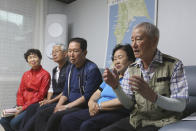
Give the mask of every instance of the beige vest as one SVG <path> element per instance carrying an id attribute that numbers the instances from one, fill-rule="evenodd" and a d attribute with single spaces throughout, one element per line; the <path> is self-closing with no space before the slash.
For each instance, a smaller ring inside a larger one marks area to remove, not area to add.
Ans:
<path id="1" fill-rule="evenodd" d="M 157 127 L 161 127 L 167 124 L 173 123 L 174 122 L 181 118 L 181 113 L 180 113 L 169 111 L 162 109 L 155 104 L 147 100 L 135 91 L 135 103 L 133 112 L 131 113 L 130 120 L 131 125 L 135 128 L 139 126 L 143 127 L 149 125 L 154 125 Z M 163 53 L 163 61 L 162 65 L 160 62 L 160 66 L 156 69 L 154 74 L 152 78 L 149 83 L 149 87 L 153 89 L 154 92 L 163 96 L 171 97 L 170 96 L 170 80 L 173 70 L 174 65 L 178 60 L 170 56 L 164 55 Z M 135 75 L 143 77 L 142 76 L 141 69 L 134 64 L 132 64 L 129 68 L 130 76 Z"/>

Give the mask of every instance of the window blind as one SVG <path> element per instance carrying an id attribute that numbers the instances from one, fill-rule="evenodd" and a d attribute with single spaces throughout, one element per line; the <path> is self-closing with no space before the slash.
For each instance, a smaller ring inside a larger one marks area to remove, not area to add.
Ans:
<path id="1" fill-rule="evenodd" d="M 15 105 L 16 99 L 16 92 L 19 86 L 20 80 L 22 76 L 23 72 L 29 69 L 28 65 L 25 60 L 23 55 L 27 49 L 32 48 L 34 47 L 33 43 L 35 23 L 36 13 L 36 1 L 38 0 L 0 0 L 0 84 L 0 110 L 1 110 L 6 107 L 11 107 Z"/>

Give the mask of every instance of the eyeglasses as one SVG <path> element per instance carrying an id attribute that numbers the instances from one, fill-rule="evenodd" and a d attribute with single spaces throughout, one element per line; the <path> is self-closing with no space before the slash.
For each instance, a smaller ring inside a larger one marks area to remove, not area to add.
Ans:
<path id="1" fill-rule="evenodd" d="M 56 50 L 52 51 L 52 54 L 57 54 L 61 52 L 61 50 Z"/>
<path id="2" fill-rule="evenodd" d="M 74 50 L 68 49 L 68 53 L 73 53 L 71 52 L 75 53 L 79 53 L 81 51 L 78 49 L 72 49 Z"/>

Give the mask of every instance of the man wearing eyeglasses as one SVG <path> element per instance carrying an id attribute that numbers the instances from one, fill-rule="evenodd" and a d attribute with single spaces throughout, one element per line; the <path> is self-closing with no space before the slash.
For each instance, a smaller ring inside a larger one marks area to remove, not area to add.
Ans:
<path id="1" fill-rule="evenodd" d="M 36 117 L 35 126 L 35 131 L 42 131 L 46 130 L 49 131 L 53 131 L 58 130 L 58 128 L 61 118 L 68 113 L 79 110 L 80 109 L 86 107 L 89 99 L 94 92 L 97 88 L 102 82 L 102 77 L 100 72 L 96 64 L 86 58 L 87 50 L 87 42 L 85 39 L 81 38 L 73 38 L 69 41 L 68 46 L 68 54 L 69 60 L 71 64 L 69 65 L 68 70 L 65 75 L 66 75 L 66 80 L 63 92 L 63 94 L 58 102 L 56 106 L 40 111 L 39 115 Z"/>

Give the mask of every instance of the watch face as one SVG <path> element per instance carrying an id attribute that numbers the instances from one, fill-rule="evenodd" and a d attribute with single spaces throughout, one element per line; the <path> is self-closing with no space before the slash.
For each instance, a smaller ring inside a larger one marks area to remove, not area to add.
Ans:
<path id="1" fill-rule="evenodd" d="M 46 56 L 50 59 L 52 59 L 52 51 L 53 47 L 55 44 L 56 43 L 52 43 L 48 45 L 45 50 Z"/>
<path id="2" fill-rule="evenodd" d="M 55 37 L 60 37 L 58 36 L 62 35 L 63 31 L 63 29 L 62 25 L 56 22 L 57 23 L 53 23 L 49 25 L 48 32 L 50 36 Z"/>

